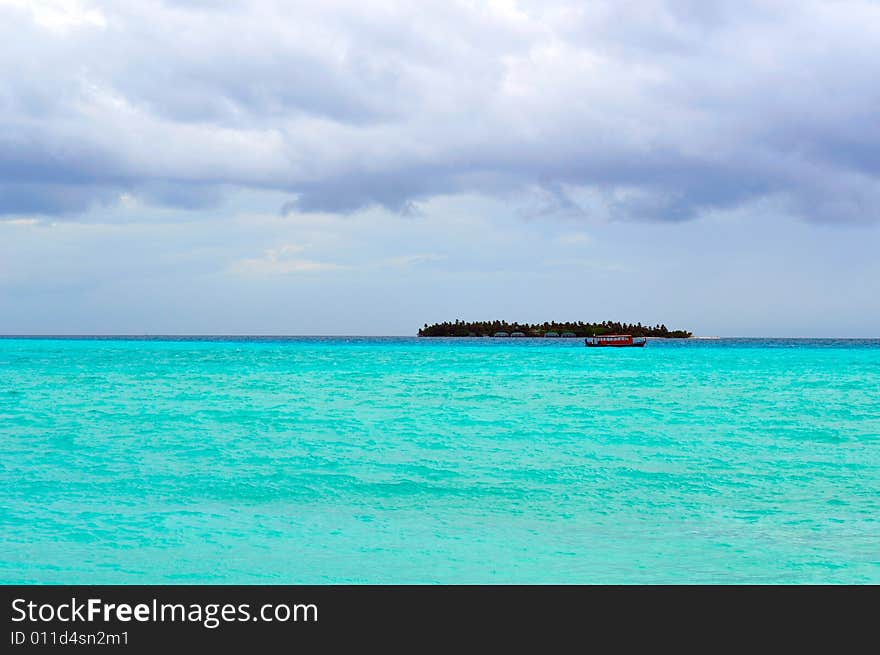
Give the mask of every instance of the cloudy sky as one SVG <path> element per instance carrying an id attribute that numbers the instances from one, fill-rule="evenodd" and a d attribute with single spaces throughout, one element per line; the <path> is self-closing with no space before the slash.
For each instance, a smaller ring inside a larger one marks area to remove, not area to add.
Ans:
<path id="1" fill-rule="evenodd" d="M 421 323 L 449 319 L 656 321 L 710 335 L 880 336 L 880 3 L 873 1 L 555 1 L 286 2 L 270 0 L 182 1 L 0 0 L 0 333 L 412 334 Z"/>

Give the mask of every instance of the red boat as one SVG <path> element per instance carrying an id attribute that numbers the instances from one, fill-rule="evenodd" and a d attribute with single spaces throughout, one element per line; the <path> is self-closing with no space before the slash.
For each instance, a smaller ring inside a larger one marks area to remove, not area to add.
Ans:
<path id="1" fill-rule="evenodd" d="M 600 335 L 602 336 L 587 337 L 584 344 L 588 347 L 644 347 L 646 343 L 646 337 L 634 337 L 630 335 Z"/>

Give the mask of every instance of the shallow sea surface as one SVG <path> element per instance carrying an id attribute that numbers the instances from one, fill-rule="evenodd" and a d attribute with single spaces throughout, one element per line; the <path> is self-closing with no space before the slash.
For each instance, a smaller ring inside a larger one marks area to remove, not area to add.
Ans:
<path id="1" fill-rule="evenodd" d="M 789 583 L 880 582 L 880 340 L 652 340 L 642 349 L 587 349 L 579 339 L 256 338 L 138 339 L 0 338 L 0 583 Z"/>

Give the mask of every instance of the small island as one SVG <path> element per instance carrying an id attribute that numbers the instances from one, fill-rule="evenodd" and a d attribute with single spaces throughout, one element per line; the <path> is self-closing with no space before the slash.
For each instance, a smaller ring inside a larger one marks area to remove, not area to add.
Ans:
<path id="1" fill-rule="evenodd" d="M 600 323 L 579 322 L 548 322 L 537 324 L 510 322 L 500 320 L 469 322 L 457 320 L 426 325 L 418 330 L 418 337 L 507 337 L 562 338 L 589 337 L 610 334 L 625 334 L 638 337 L 677 338 L 691 338 L 692 332 L 684 330 L 670 330 L 663 324 L 645 326 L 640 323 L 632 324 L 610 321 L 604 321 Z"/>

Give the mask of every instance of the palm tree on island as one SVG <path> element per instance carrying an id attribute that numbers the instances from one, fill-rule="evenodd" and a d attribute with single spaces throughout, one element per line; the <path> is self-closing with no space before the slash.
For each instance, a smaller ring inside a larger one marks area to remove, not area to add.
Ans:
<path id="1" fill-rule="evenodd" d="M 646 326 L 641 323 L 633 324 L 607 320 L 600 323 L 576 322 L 546 322 L 533 324 L 512 322 L 502 320 L 467 322 L 456 318 L 455 321 L 430 324 L 426 323 L 418 331 L 418 337 L 479 337 L 514 334 L 535 338 L 564 336 L 565 337 L 590 337 L 611 334 L 626 334 L 636 337 L 681 338 L 689 338 L 693 336 L 692 332 L 680 329 L 669 330 L 664 323 L 652 326 Z"/>

